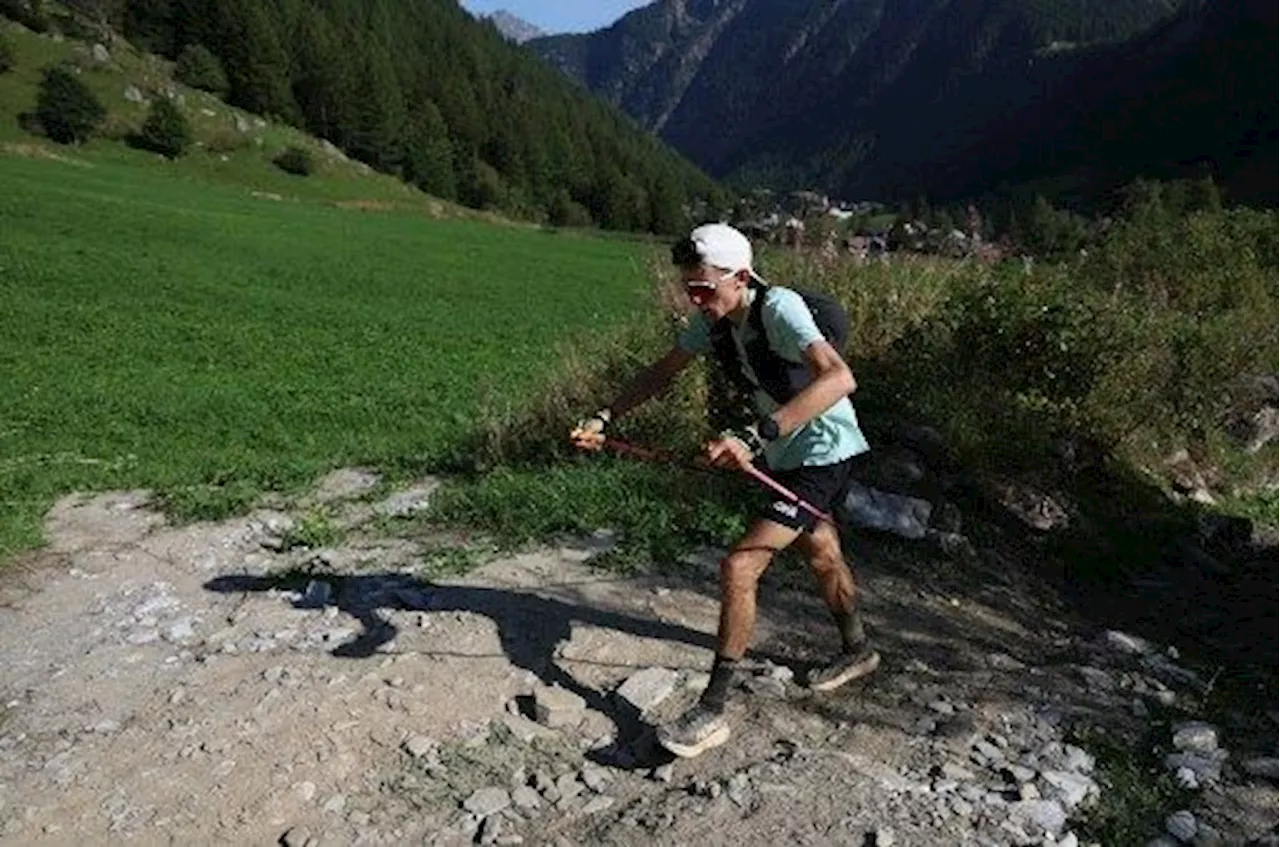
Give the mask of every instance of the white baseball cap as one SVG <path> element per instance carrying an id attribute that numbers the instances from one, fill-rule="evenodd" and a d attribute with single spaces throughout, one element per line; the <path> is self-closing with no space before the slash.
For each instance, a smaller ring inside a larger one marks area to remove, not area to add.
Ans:
<path id="1" fill-rule="evenodd" d="M 734 227 L 721 223 L 712 223 L 697 227 L 690 234 L 688 240 L 672 251 L 677 264 L 689 264 L 695 256 L 701 263 L 732 272 L 747 270 L 755 276 L 753 269 L 753 252 L 751 244 L 745 235 Z M 685 252 L 680 252 L 682 246 Z"/>

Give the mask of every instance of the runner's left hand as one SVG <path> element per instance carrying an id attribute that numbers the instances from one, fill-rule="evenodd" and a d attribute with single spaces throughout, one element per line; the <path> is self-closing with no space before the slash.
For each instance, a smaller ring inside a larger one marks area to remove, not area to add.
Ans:
<path id="1" fill-rule="evenodd" d="M 705 447 L 707 459 L 712 466 L 729 469 L 746 470 L 752 466 L 752 453 L 744 441 L 736 437 L 725 437 L 709 442 Z"/>

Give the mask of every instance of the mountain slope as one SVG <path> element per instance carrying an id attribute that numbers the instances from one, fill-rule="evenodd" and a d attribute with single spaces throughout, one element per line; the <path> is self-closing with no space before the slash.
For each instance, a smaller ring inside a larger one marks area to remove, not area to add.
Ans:
<path id="1" fill-rule="evenodd" d="M 683 228 L 683 207 L 718 192 L 716 186 L 693 166 L 638 129 L 618 111 L 585 94 L 449 0 L 422 0 L 411 5 L 381 0 L 225 0 L 123 0 L 110 23 L 144 48 L 172 59 L 197 43 L 212 51 L 227 71 L 230 104 L 304 128 L 378 170 L 395 174 L 442 198 L 556 223 L 671 232 Z"/>
<path id="2" fill-rule="evenodd" d="M 540 28 L 505 10 L 500 10 L 487 17 L 504 37 L 516 43 L 522 43 L 547 35 Z"/>
<path id="3" fill-rule="evenodd" d="M 1199 77 L 1250 76 L 1253 70 L 1234 71 L 1213 57 L 1212 45 L 1224 30 L 1218 19 L 1233 15 L 1253 22 L 1261 6 L 1218 4 L 1183 8 L 1174 0 L 1016 2 L 1012 0 L 814 0 L 805 4 L 772 0 L 664 0 L 629 14 L 610 29 L 588 35 L 536 39 L 529 45 L 548 62 L 610 100 L 715 175 L 782 186 L 813 185 L 848 196 L 908 197 L 988 190 L 1007 177 L 1032 178 L 1060 166 L 1052 154 L 1027 159 L 1019 146 L 1030 141 L 1053 150 L 1057 133 L 1070 132 L 1080 160 L 1111 157 L 1127 147 L 1120 170 L 1146 166 L 1136 124 L 1154 116 L 1107 99 L 1108 76 L 1123 72 L 1121 90 L 1135 79 L 1148 80 L 1130 93 L 1174 104 Z M 1091 147 L 1114 133 L 1104 114 L 1112 115 L 1131 142 Z M 1250 51 L 1223 57 L 1247 69 L 1266 48 L 1255 45 Z M 1196 122 L 1219 126 L 1224 119 L 1205 114 L 1217 107 L 1206 101 Z M 1014 169 L 987 151 L 997 148 L 1020 165 Z M 1078 88 L 1086 93 L 1090 108 L 1072 106 Z M 1155 26 L 1153 34 L 1123 42 Z M 1077 126 L 1097 107 L 1102 113 Z"/>
<path id="4" fill-rule="evenodd" d="M 1154 177 L 1184 177 L 1208 173 L 1220 180 L 1233 200 L 1275 206 L 1277 177 L 1277 8 L 1272 4 L 1249 1 L 1200 5 L 1133 41 L 1105 51 L 1071 75 L 1066 75 L 1049 100 L 1032 106 L 987 129 L 976 146 L 951 159 L 937 159 L 925 178 L 943 194 L 965 195 L 995 181 L 1014 184 L 1047 178 L 1065 180 L 1077 194 L 1101 193 L 1135 172 Z M 983 174 L 965 172 L 960 160 L 983 154 L 990 164 Z"/>

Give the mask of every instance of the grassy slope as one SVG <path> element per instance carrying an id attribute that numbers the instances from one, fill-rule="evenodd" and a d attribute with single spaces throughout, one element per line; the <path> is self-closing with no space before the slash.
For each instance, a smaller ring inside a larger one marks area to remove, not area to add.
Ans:
<path id="1" fill-rule="evenodd" d="M 161 166 L 181 179 L 225 184 L 292 198 L 334 201 L 362 201 L 438 215 L 481 217 L 478 213 L 443 202 L 408 187 L 395 178 L 371 172 L 367 167 L 326 152 L 320 142 L 293 128 L 262 121 L 207 94 L 172 82 L 170 63 L 152 55 L 141 53 L 122 40 L 111 44 L 108 63 L 95 62 L 86 44 L 37 35 L 0 17 L 0 30 L 14 47 L 15 68 L 0 76 L 0 153 L 41 157 L 57 156 L 87 163 L 117 162 Z M 65 61 L 80 69 L 80 76 L 109 111 L 98 137 L 82 147 L 67 149 L 25 132 L 18 116 L 34 109 L 38 84 L 44 67 Z M 195 143 L 189 154 L 175 163 L 154 154 L 129 148 L 121 139 L 140 128 L 150 106 L 128 101 L 123 92 L 132 84 L 150 101 L 171 92 L 181 96 L 181 108 L 191 124 Z M 283 173 L 270 161 L 289 144 L 310 149 L 318 165 L 317 178 L 299 179 Z"/>
<path id="2" fill-rule="evenodd" d="M 200 146 L 175 163 L 128 147 L 118 139 L 139 126 L 146 108 L 123 99 L 128 83 L 150 93 L 170 86 L 164 64 L 117 42 L 107 65 L 94 64 L 83 45 L 40 37 L 0 21 L 16 53 L 16 69 L 0 78 L 0 337 L 0 380 L 6 400 L 0 422 L 0 557 L 39 542 L 38 517 L 56 495 L 76 488 L 158 486 L 190 513 L 217 511 L 263 487 L 288 487 L 336 464 L 357 462 L 415 470 L 448 457 L 471 427 L 477 399 L 485 391 L 516 393 L 547 366 L 558 341 L 576 330 L 622 320 L 647 288 L 632 244 L 478 220 L 482 215 L 442 203 L 363 167 L 322 153 L 319 143 L 289 128 L 264 125 L 202 93 L 181 89 Z M 80 147 L 64 148 L 24 132 L 17 116 L 33 107 L 40 68 L 59 60 L 72 60 L 108 107 L 107 136 Z M 269 160 L 288 143 L 317 150 L 321 171 L 307 180 L 281 173 Z M 249 122 L 249 132 L 236 130 L 236 115 Z"/>

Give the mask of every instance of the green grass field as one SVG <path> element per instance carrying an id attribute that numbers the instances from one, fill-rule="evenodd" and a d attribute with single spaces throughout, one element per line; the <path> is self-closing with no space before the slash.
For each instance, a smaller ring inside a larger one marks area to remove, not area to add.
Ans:
<path id="1" fill-rule="evenodd" d="M 102 159 L 88 166 L 0 155 L 0 394 L 0 557 L 39 542 L 39 517 L 57 496 L 70 490 L 138 486 L 160 489 L 190 514 L 214 513 L 263 489 L 288 490 L 328 468 L 356 462 L 409 473 L 443 462 L 470 430 L 481 391 L 519 394 L 533 376 L 554 367 L 555 345 L 578 331 L 611 326 L 631 313 L 648 288 L 635 244 L 406 213 L 353 211 L 316 203 L 263 200 L 242 189 L 174 177 L 162 170 Z"/>

